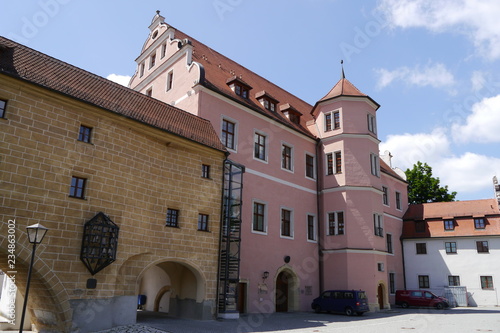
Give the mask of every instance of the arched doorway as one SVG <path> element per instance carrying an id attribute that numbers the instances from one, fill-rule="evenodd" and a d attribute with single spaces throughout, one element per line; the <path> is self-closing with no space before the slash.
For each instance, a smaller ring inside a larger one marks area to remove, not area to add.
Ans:
<path id="1" fill-rule="evenodd" d="M 290 274 L 282 270 L 278 275 L 276 282 L 276 312 L 288 312 L 289 294 L 289 284 Z"/>
<path id="2" fill-rule="evenodd" d="M 142 273 L 138 282 L 138 295 L 146 295 L 146 303 L 143 310 L 150 311 L 167 313 L 173 317 L 177 317 L 195 319 L 206 319 L 204 312 L 205 290 L 205 283 L 201 273 L 193 267 L 183 263 L 171 261 L 164 261 L 151 266 Z"/>
<path id="3" fill-rule="evenodd" d="M 276 277 L 275 284 L 275 312 L 284 312 L 297 311 L 299 308 L 299 296 L 298 292 L 299 288 L 299 281 L 297 275 L 288 267 L 286 266 L 279 271 Z"/>
<path id="4" fill-rule="evenodd" d="M 382 283 L 381 283 L 378 285 L 377 294 L 379 308 L 380 310 L 384 309 L 384 287 Z"/>

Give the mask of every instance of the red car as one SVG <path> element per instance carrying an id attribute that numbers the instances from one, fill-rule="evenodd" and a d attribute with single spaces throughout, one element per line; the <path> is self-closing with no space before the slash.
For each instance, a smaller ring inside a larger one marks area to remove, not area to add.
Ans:
<path id="1" fill-rule="evenodd" d="M 423 290 L 396 290 L 396 305 L 399 305 L 404 308 L 408 308 L 409 306 L 424 307 L 436 307 L 437 309 L 441 309 L 449 307 L 449 303 L 447 299 L 441 296 L 437 296 L 431 292 Z"/>

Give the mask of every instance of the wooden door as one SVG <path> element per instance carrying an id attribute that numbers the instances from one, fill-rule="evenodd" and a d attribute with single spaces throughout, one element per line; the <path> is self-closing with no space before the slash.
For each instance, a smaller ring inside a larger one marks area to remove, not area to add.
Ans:
<path id="1" fill-rule="evenodd" d="M 245 312 L 246 296 L 246 283 L 239 283 L 238 286 L 238 294 L 237 309 L 239 313 L 243 313 Z"/>
<path id="2" fill-rule="evenodd" d="M 285 272 L 281 272 L 278 276 L 277 278 L 276 285 L 276 312 L 288 312 L 288 293 L 289 285 L 288 276 Z"/>
<path id="3" fill-rule="evenodd" d="M 384 301 L 383 288 L 382 284 L 379 284 L 378 289 L 378 299 L 379 307 L 380 309 L 384 309 Z"/>

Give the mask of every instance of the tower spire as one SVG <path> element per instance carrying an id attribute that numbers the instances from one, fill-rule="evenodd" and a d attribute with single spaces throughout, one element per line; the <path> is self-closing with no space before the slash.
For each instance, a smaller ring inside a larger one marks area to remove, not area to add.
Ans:
<path id="1" fill-rule="evenodd" d="M 345 76 L 343 64 L 343 60 L 341 60 L 341 78 L 340 78 L 341 80 L 346 78 L 345 77 Z"/>

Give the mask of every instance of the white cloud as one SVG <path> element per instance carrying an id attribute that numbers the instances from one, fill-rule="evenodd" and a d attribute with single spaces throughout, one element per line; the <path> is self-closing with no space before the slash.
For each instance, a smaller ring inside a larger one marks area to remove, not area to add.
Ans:
<path id="1" fill-rule="evenodd" d="M 494 96 L 496 97 L 485 98 L 472 106 L 472 113 L 466 119 L 464 125 L 456 124 L 452 125 L 453 140 L 460 143 L 467 142 L 489 143 L 500 142 L 499 128 L 500 120 L 500 95 Z"/>
<path id="2" fill-rule="evenodd" d="M 448 185 L 449 191 L 457 191 L 459 195 L 465 195 L 476 192 L 482 191 L 487 193 L 488 187 L 491 191 L 491 196 L 486 198 L 493 198 L 493 185 L 492 180 L 493 176 L 500 175 L 500 158 L 476 154 L 468 152 L 458 157 L 446 158 L 442 160 L 433 167 L 433 172 L 440 176 L 440 181 L 441 185 Z"/>
<path id="3" fill-rule="evenodd" d="M 444 157 L 451 155 L 450 148 L 450 143 L 446 135 L 446 129 L 438 128 L 431 133 L 425 133 L 394 135 L 388 135 L 386 140 L 380 144 L 380 151 L 383 152 L 387 150 L 393 155 L 392 164 L 393 167 L 398 167 L 404 170 L 411 168 L 419 161 L 428 163 L 431 167 Z"/>
<path id="4" fill-rule="evenodd" d="M 391 71 L 386 69 L 376 69 L 375 71 L 379 76 L 377 87 L 380 89 L 385 87 L 395 81 L 402 81 L 410 85 L 423 86 L 430 86 L 436 88 L 450 87 L 455 83 L 454 76 L 448 70 L 445 65 L 440 63 L 434 64 L 428 64 L 422 67 L 417 65 L 413 68 L 411 68 L 404 66 Z"/>
<path id="5" fill-rule="evenodd" d="M 471 76 L 471 82 L 473 91 L 478 91 L 482 90 L 485 86 L 487 82 L 487 74 L 483 72 L 479 71 L 474 71 Z"/>
<path id="6" fill-rule="evenodd" d="M 127 87 L 131 78 L 130 76 L 114 74 L 111 74 L 106 77 L 107 79 L 122 85 Z"/>
<path id="7" fill-rule="evenodd" d="M 426 133 L 395 135 L 389 135 L 386 141 L 380 144 L 380 151 L 389 151 L 393 155 L 392 162 L 392 167 L 398 167 L 404 170 L 411 168 L 419 161 L 426 163 L 432 168 L 433 176 L 439 178 L 441 186 L 448 185 L 449 192 L 458 191 L 457 199 L 462 200 L 489 198 L 493 198 L 492 176 L 500 176 L 500 158 L 466 152 L 459 156 L 452 155 L 449 141 L 446 135 L 446 130 L 437 128 L 431 133 Z"/>
<path id="8" fill-rule="evenodd" d="M 490 59 L 496 59 L 500 58 L 500 26 L 497 21 L 500 16 L 500 1 L 496 0 L 382 0 L 379 5 L 378 9 L 385 15 L 389 25 L 395 27 L 410 28 L 415 27 L 425 28 L 435 32 L 445 32 L 460 33 L 466 35 L 473 43 L 481 55 Z"/>

